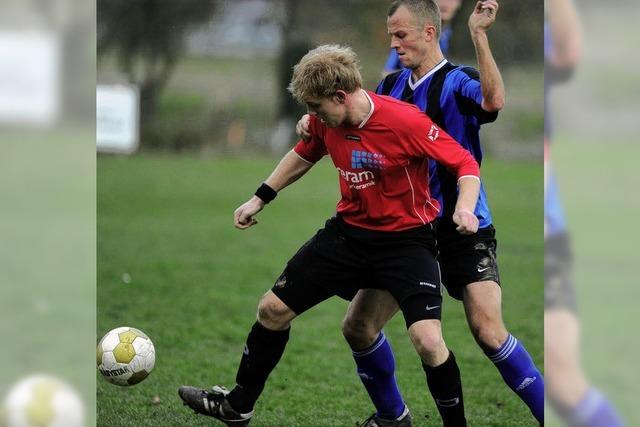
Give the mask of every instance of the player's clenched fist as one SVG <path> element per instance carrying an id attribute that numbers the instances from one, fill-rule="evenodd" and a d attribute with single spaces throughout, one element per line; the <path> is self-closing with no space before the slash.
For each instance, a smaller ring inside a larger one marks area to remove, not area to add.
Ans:
<path id="1" fill-rule="evenodd" d="M 468 210 L 462 209 L 456 211 L 453 215 L 453 220 L 455 224 L 457 224 L 456 230 L 461 234 L 468 235 L 476 233 L 478 229 L 479 223 L 478 219 L 474 213 Z"/>
<path id="2" fill-rule="evenodd" d="M 498 2 L 495 0 L 485 0 L 483 1 L 478 1 L 469 19 L 468 23 L 469 27 L 472 32 L 481 31 L 487 31 L 491 26 L 495 20 L 499 6 Z"/>
<path id="3" fill-rule="evenodd" d="M 239 229 L 245 229 L 250 227 L 258 223 L 258 221 L 252 217 L 262 210 L 264 206 L 264 202 L 256 196 L 253 197 L 235 210 L 234 215 L 234 226 Z"/>

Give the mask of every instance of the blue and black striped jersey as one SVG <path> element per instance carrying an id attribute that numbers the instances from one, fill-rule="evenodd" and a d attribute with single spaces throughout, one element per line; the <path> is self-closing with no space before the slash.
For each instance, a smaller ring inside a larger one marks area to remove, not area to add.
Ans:
<path id="1" fill-rule="evenodd" d="M 437 124 L 473 155 L 477 162 L 481 165 L 482 155 L 479 134 L 481 124 L 495 121 L 498 112 L 487 112 L 481 108 L 482 94 L 478 72 L 474 68 L 455 65 L 444 59 L 428 73 L 415 83 L 411 78 L 411 70 L 405 69 L 389 75 L 383 79 L 376 90 L 378 94 L 388 95 L 413 104 L 423 111 Z M 457 198 L 457 177 L 439 164 L 432 162 L 430 166 L 430 187 L 433 196 L 437 198 L 443 208 L 440 214 L 442 221 L 451 221 Z M 492 219 L 484 187 L 482 184 L 475 213 L 482 229 L 492 224 Z"/>

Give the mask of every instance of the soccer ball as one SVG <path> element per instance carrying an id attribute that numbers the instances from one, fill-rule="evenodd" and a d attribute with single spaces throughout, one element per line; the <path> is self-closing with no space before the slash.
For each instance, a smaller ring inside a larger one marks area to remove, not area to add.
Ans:
<path id="1" fill-rule="evenodd" d="M 83 403 L 76 391 L 64 382 L 54 377 L 46 375 L 33 375 L 22 380 L 12 387 L 7 394 L 0 408 L 0 425 L 8 427 L 84 427 L 84 410 Z"/>
<path id="2" fill-rule="evenodd" d="M 121 327 L 109 331 L 100 341 L 97 347 L 97 361 L 98 369 L 107 381 L 120 386 L 129 386 L 139 383 L 147 377 L 155 365 L 155 348 L 149 337 L 139 330 L 131 327 Z"/>

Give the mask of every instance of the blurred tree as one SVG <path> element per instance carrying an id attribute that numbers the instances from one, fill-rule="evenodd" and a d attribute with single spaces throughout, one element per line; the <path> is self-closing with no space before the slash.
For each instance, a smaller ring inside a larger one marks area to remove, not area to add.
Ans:
<path id="1" fill-rule="evenodd" d="M 541 64 L 543 59 L 543 27 L 544 11 L 543 2 L 536 0 L 521 0 L 517 2 L 499 0 L 500 6 L 497 19 L 489 32 L 490 41 L 493 53 L 498 63 L 501 68 L 514 64 Z M 475 61 L 475 51 L 468 32 L 467 23 L 470 15 L 475 5 L 476 1 L 463 1 L 462 6 L 452 23 L 454 29 L 449 56 L 455 60 Z"/>
<path id="2" fill-rule="evenodd" d="M 208 22 L 214 13 L 216 4 L 215 0 L 97 0 L 97 53 L 99 61 L 106 53 L 115 53 L 120 70 L 126 74 L 131 82 L 139 85 L 140 95 L 142 123 L 155 112 L 158 98 L 184 51 L 184 40 L 186 32 L 194 26 Z"/>

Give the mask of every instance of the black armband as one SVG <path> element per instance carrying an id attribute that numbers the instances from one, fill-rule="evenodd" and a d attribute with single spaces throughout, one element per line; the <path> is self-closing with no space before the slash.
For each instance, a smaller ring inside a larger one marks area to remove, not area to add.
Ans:
<path id="1" fill-rule="evenodd" d="M 261 199 L 265 204 L 267 204 L 277 197 L 277 192 L 271 187 L 265 183 L 262 183 L 260 187 L 256 190 L 255 195 Z"/>

